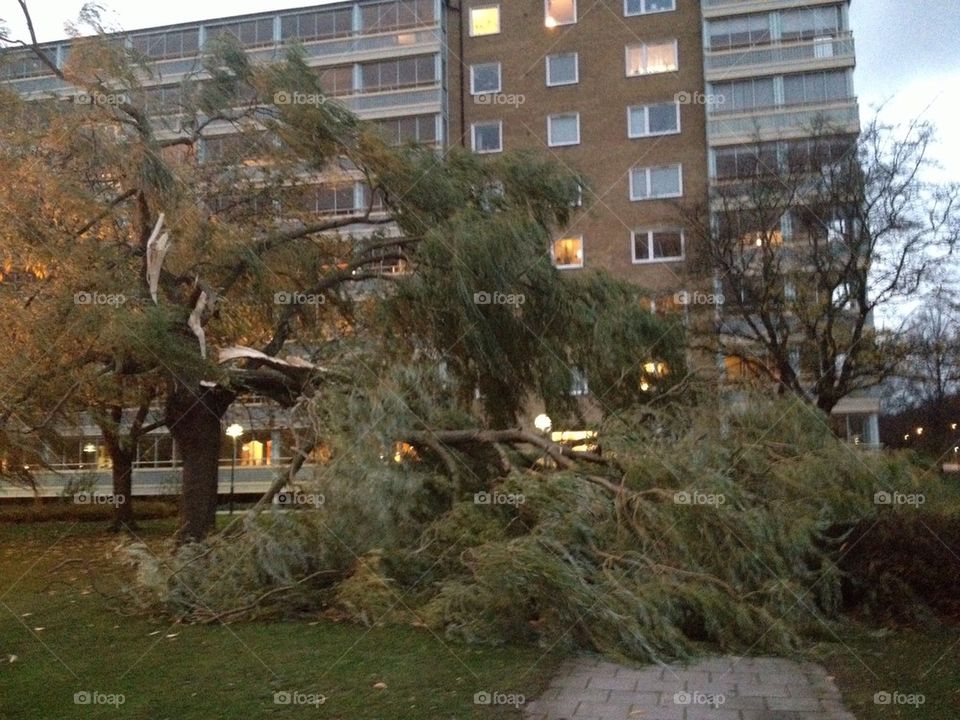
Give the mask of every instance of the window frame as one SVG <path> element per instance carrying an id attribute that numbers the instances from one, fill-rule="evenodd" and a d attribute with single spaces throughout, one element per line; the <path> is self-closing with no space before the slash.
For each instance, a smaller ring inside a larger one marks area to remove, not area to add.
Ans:
<path id="1" fill-rule="evenodd" d="M 581 269 L 585 267 L 585 248 L 584 235 L 581 233 L 558 237 L 551 241 L 550 248 L 551 261 L 556 269 L 561 270 L 568 270 Z M 555 249 L 557 243 L 566 240 L 575 240 L 579 241 L 579 254 L 580 252 L 579 264 L 560 265 L 557 261 Z"/>
<path id="2" fill-rule="evenodd" d="M 642 105 L 631 105 L 627 107 L 627 133 L 628 139 L 640 139 L 644 138 L 665 136 L 681 134 L 682 130 L 681 109 L 680 102 L 674 101 L 670 102 L 649 103 Z M 676 113 L 676 130 L 656 132 L 650 131 L 650 121 L 649 108 L 656 106 L 674 105 Z M 644 125 L 645 131 L 641 133 L 637 133 L 633 132 L 632 123 L 632 111 L 637 109 L 643 109 L 644 113 Z"/>
<path id="3" fill-rule="evenodd" d="M 501 12 L 502 8 L 500 3 L 491 3 L 469 8 L 468 17 L 468 32 L 470 37 L 486 37 L 495 35 L 499 35 L 502 31 L 502 17 Z M 495 32 L 483 33 L 476 33 L 474 29 L 474 11 L 487 10 L 490 9 L 496 9 L 497 13 L 497 28 Z"/>
<path id="4" fill-rule="evenodd" d="M 639 12 L 630 12 L 628 6 L 630 0 L 624 0 L 624 17 L 636 17 L 667 12 L 671 12 L 676 11 L 676 0 L 671 0 L 673 6 L 665 10 L 652 10 L 645 9 L 649 0 L 641 0 L 642 7 L 643 9 Z"/>
<path id="5" fill-rule="evenodd" d="M 673 163 L 668 165 L 646 166 L 634 166 L 629 169 L 629 198 L 631 202 L 640 202 L 652 200 L 665 200 L 683 197 L 684 184 L 683 183 L 683 168 L 682 163 Z M 675 167 L 677 169 L 679 184 L 679 192 L 676 194 L 654 196 L 649 194 L 643 197 L 636 197 L 634 175 L 635 171 L 644 170 L 646 183 L 648 191 L 651 189 L 652 171 Z"/>
<path id="6" fill-rule="evenodd" d="M 501 93 L 503 81 L 502 74 L 502 63 L 498 61 L 485 62 L 475 63 L 470 65 L 470 96 L 494 94 Z M 474 69 L 482 67 L 489 67 L 494 65 L 497 69 L 497 87 L 493 90 L 488 90 L 478 91 L 476 87 Z"/>
<path id="7" fill-rule="evenodd" d="M 579 19 L 577 0 L 571 0 L 573 8 L 573 19 L 565 22 L 559 22 L 555 20 L 553 24 L 547 23 L 547 19 L 553 16 L 549 16 L 549 7 L 551 0 L 544 0 L 544 26 L 548 28 L 554 28 L 569 25 L 577 24 Z"/>
<path id="8" fill-rule="evenodd" d="M 632 264 L 640 265 L 669 262 L 683 262 L 686 258 L 686 242 L 685 233 L 682 228 L 670 227 L 653 227 L 645 228 L 641 227 L 630 231 L 630 249 Z M 653 237 L 655 233 L 678 233 L 680 237 L 680 255 L 660 258 L 653 257 Z M 636 257 L 636 241 L 639 234 L 647 235 L 647 249 L 649 253 L 649 257 L 645 259 Z"/>
<path id="9" fill-rule="evenodd" d="M 625 76 L 629 78 L 644 77 L 652 75 L 658 75 L 673 72 L 678 72 L 680 64 L 678 38 L 673 38 L 672 40 L 630 43 L 625 46 L 624 58 Z M 646 71 L 648 60 L 648 49 L 652 46 L 666 45 L 672 43 L 674 52 L 675 68 L 671 70 L 666 70 L 654 72 Z M 643 49 L 644 57 L 644 72 L 633 74 L 629 73 L 630 67 L 630 49 L 639 47 Z"/>
<path id="10" fill-rule="evenodd" d="M 479 121 L 471 124 L 471 148 L 474 153 L 479 154 L 494 154 L 502 152 L 504 148 L 503 125 L 503 120 L 491 120 L 489 121 Z M 491 126 L 496 125 L 498 129 L 499 137 L 499 145 L 498 149 L 492 150 L 477 150 L 477 130 L 479 126 Z"/>
<path id="11" fill-rule="evenodd" d="M 545 57 L 545 81 L 547 87 L 559 87 L 579 84 L 579 51 L 572 51 L 550 54 Z M 571 55 L 574 57 L 574 78 L 572 81 L 558 82 L 551 82 L 550 71 L 550 59 Z"/>
<path id="12" fill-rule="evenodd" d="M 576 111 L 549 114 L 547 117 L 547 141 L 548 147 L 568 147 L 580 145 L 581 141 L 581 132 L 580 113 Z M 552 135 L 553 123 L 556 118 L 569 118 L 574 117 L 576 121 L 576 142 L 553 142 Z"/>

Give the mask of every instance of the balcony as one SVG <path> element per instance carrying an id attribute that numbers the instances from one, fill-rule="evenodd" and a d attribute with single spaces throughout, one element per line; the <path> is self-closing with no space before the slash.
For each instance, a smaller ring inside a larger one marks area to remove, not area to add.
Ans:
<path id="1" fill-rule="evenodd" d="M 753 76 L 801 72 L 805 71 L 854 67 L 856 63 L 854 38 L 851 32 L 834 37 L 795 42 L 772 44 L 723 50 L 705 51 L 704 69 L 706 81 L 719 81 Z"/>
<path id="2" fill-rule="evenodd" d="M 712 114 L 708 116 L 708 140 L 711 145 L 744 143 L 791 138 L 801 138 L 819 132 L 842 134 L 858 134 L 860 129 L 859 105 L 856 97 L 841 100 L 807 105 L 794 105 L 726 114 Z"/>
<path id="3" fill-rule="evenodd" d="M 843 0 L 701 0 L 702 15 L 706 18 L 719 17 L 734 15 L 800 7 L 806 7 L 816 5 L 836 5 Z"/>

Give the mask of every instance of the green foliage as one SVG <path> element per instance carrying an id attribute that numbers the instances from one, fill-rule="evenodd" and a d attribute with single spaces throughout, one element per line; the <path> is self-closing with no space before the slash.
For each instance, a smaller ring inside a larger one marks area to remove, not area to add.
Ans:
<path id="1" fill-rule="evenodd" d="M 749 408 L 720 413 L 700 405 L 634 431 L 632 438 L 606 436 L 606 453 L 625 467 L 625 492 L 615 495 L 576 472 L 514 471 L 497 480 L 465 467 L 462 483 L 438 482 L 417 463 L 368 462 L 360 455 L 332 462 L 318 482 L 329 494 L 322 510 L 290 513 L 249 524 L 240 536 L 217 539 L 203 550 L 190 550 L 196 563 L 185 573 L 156 577 L 155 587 L 174 587 L 192 574 L 217 590 L 203 599 L 207 608 L 244 607 L 240 595 L 249 599 L 325 568 L 324 583 L 276 594 L 257 611 L 286 612 L 303 606 L 347 614 L 367 624 L 405 620 L 409 610 L 439 633 L 471 642 L 496 643 L 520 640 L 548 647 L 586 648 L 642 660 L 684 657 L 707 647 L 729 651 L 776 652 L 796 647 L 808 629 L 834 622 L 842 606 L 843 573 L 837 564 L 855 524 L 869 524 L 893 511 L 875 502 L 876 492 L 925 493 L 929 507 L 956 511 L 955 499 L 898 456 L 864 452 L 834 439 L 822 417 L 805 405 L 752 399 Z M 205 619 L 210 611 L 185 601 L 182 591 L 176 598 L 158 596 L 162 608 L 188 618 Z M 479 487 L 516 500 L 508 504 L 477 504 L 473 495 Z"/>

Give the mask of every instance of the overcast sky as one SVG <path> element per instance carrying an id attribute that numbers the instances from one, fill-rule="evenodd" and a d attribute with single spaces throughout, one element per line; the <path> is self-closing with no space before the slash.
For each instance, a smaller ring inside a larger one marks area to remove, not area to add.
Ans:
<path id="1" fill-rule="evenodd" d="M 883 116 L 888 122 L 902 122 L 919 116 L 937 123 L 941 142 L 937 154 L 945 168 L 943 178 L 960 181 L 960 74 L 960 1 L 951 0 L 854 0 L 851 11 L 859 64 L 856 74 L 856 89 L 861 101 L 861 114 L 865 121 L 881 103 L 886 103 Z M 322 0 L 209 0 L 199 3 L 194 0 L 164 0 L 157 2 L 142 0 L 99 0 L 107 10 L 110 23 L 127 30 L 207 18 L 285 8 L 327 4 Z M 32 0 L 34 20 L 41 41 L 64 38 L 64 22 L 75 18 L 84 0 Z M 15 32 L 23 34 L 24 28 L 16 0 L 0 0 L 0 15 Z M 507 0 L 511 2 L 540 2 L 536 0 Z"/>

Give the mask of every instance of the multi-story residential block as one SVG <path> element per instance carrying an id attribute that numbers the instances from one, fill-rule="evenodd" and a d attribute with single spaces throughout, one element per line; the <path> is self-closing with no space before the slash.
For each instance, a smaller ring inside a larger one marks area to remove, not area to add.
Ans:
<path id="1" fill-rule="evenodd" d="M 204 78 L 202 50 L 224 33 L 232 34 L 255 62 L 280 59 L 291 42 L 302 45 L 308 65 L 317 71 L 327 96 L 377 124 L 394 143 L 417 142 L 443 149 L 459 145 L 487 155 L 515 149 L 538 149 L 574 170 L 584 178 L 583 209 L 546 249 L 562 271 L 602 268 L 647 287 L 657 309 L 671 306 L 676 293 L 702 284 L 689 270 L 695 241 L 678 217 L 677 203 L 707 206 L 712 187 L 754 174 L 759 163 L 777 164 L 805 151 L 814 119 L 824 120 L 837 130 L 838 146 L 859 131 L 858 105 L 853 90 L 854 46 L 849 24 L 847 0 L 391 0 L 352 0 L 325 5 L 190 22 L 120 34 L 118 39 L 141 53 L 151 66 L 143 100 L 171 137 L 177 133 L 183 80 Z M 0 82 L 29 98 L 73 92 L 30 52 L 12 49 L 0 55 Z M 367 205 L 367 188 L 347 170 L 321 184 L 297 209 L 323 214 L 348 214 Z M 244 441 L 240 462 L 266 466 L 286 456 L 282 435 L 267 424 Z M 850 436 L 876 443 L 876 398 L 852 398 L 838 410 Z M 59 465 L 97 471 L 101 453 L 94 429 L 84 426 Z M 197 158 L 212 164 L 230 156 L 237 139 L 229 123 L 212 123 Z M 177 463 L 173 444 L 159 438 L 139 463 Z M 58 67 L 68 61 L 72 40 L 44 44 L 43 50 Z M 788 241 L 792 224 L 787 213 L 781 231 Z M 223 458 L 229 460 L 232 446 L 225 440 Z"/>
<path id="2" fill-rule="evenodd" d="M 584 268 L 603 268 L 618 276 L 637 281 L 657 296 L 671 297 L 689 284 L 686 271 L 690 239 L 677 219 L 676 202 L 703 202 L 708 189 L 705 107 L 695 102 L 704 88 L 699 4 L 682 0 L 634 0 L 593 3 L 562 0 L 493 3 L 486 0 L 464 0 L 449 12 L 449 37 L 461 61 L 451 65 L 450 89 L 460 97 L 451 105 L 450 138 L 484 154 L 519 148 L 537 148 L 585 177 L 584 209 L 554 242 L 551 251 L 558 267 L 572 272 Z"/>

